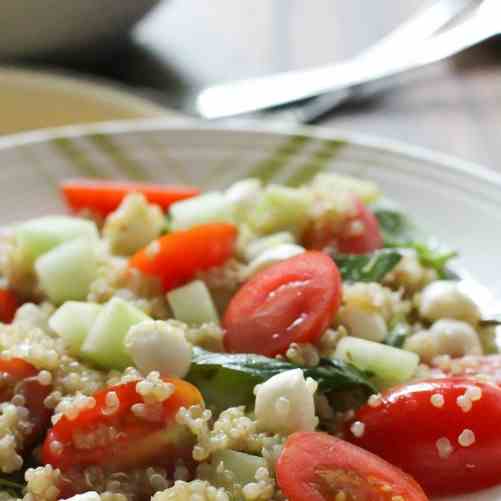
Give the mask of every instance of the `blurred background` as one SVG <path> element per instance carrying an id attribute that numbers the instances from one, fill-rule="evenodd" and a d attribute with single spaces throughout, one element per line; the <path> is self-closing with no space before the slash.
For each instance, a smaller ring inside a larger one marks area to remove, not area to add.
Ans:
<path id="1" fill-rule="evenodd" d="M 205 2 L 198 0 L 46 0 L 3 0 L 0 7 L 0 65 L 0 134 L 30 129 L 104 120 L 150 116 L 170 116 L 174 110 L 183 112 L 199 90 L 211 84 L 344 60 L 351 57 L 386 34 L 426 2 L 419 0 L 314 0 L 254 0 L 250 1 L 216 0 Z M 413 80 L 369 101 L 353 106 L 344 106 L 322 120 L 321 125 L 401 140 L 459 156 L 501 170 L 501 143 L 498 138 L 501 123 L 501 44 L 493 39 L 449 60 L 420 70 Z M 25 70 L 43 70 L 66 76 L 62 81 L 51 76 L 31 73 Z M 261 115 L 260 120 L 277 120 L 276 114 Z"/>

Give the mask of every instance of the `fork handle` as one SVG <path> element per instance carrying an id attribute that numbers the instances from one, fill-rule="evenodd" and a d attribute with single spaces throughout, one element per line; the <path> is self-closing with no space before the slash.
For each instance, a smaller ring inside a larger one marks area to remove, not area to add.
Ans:
<path id="1" fill-rule="evenodd" d="M 396 61 L 378 58 L 372 59 L 364 59 L 363 65 L 356 61 L 327 66 L 311 70 L 285 73 L 270 77 L 247 80 L 210 88 L 201 97 L 207 104 L 216 103 L 220 117 L 272 107 L 297 101 L 332 91 L 343 92 L 350 96 L 370 92 L 375 86 L 380 87 L 386 79 L 447 58 L 492 37 L 498 31 L 494 23 L 486 25 L 485 17 L 475 13 L 467 20 L 443 33 L 423 42 L 404 59 L 398 57 Z M 204 113 L 202 108 L 202 114 L 211 118 L 210 114 Z M 203 104 L 199 100 L 199 106 Z"/>

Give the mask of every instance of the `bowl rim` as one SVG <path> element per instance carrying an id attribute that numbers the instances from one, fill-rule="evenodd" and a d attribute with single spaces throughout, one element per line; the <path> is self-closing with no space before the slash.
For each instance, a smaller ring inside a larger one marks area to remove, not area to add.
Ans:
<path id="1" fill-rule="evenodd" d="M 367 147 L 376 151 L 441 165 L 451 171 L 497 187 L 501 191 L 501 174 L 480 164 L 421 146 L 412 145 L 406 142 L 382 137 L 376 135 L 359 133 L 326 126 L 308 126 L 279 123 L 268 123 L 256 121 L 236 121 L 230 125 L 222 123 L 204 121 L 178 114 L 169 117 L 121 120 L 88 124 L 83 124 L 36 130 L 0 136 L 0 150 L 50 141 L 59 138 L 77 138 L 97 134 L 112 135 L 133 132 L 162 131 L 197 131 L 239 133 L 266 133 L 290 136 L 301 134 L 321 140 L 340 140 L 359 147 Z"/>

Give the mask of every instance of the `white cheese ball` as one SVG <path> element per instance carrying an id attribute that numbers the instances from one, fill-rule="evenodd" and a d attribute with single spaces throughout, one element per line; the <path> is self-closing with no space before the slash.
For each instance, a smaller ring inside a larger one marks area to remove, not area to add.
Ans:
<path id="1" fill-rule="evenodd" d="M 315 415 L 314 395 L 318 385 L 313 379 L 309 378 L 305 381 L 302 369 L 293 369 L 274 376 L 255 388 L 256 399 L 255 406 L 255 412 L 258 428 L 263 431 L 274 433 L 288 434 L 298 431 L 314 431 L 318 423 L 318 419 Z"/>
<path id="2" fill-rule="evenodd" d="M 247 276 L 251 276 L 259 271 L 261 271 L 272 265 L 303 253 L 305 252 L 305 248 L 299 245 L 291 243 L 285 243 L 265 250 L 254 259 L 250 263 L 246 271 Z"/>
<path id="3" fill-rule="evenodd" d="M 149 204 L 144 196 L 139 193 L 132 193 L 124 198 L 120 206 L 107 217 L 103 229 L 103 236 L 108 243 L 111 251 L 114 254 L 127 256 L 131 255 L 145 246 L 160 236 L 165 223 L 164 216 L 160 207 L 156 205 Z"/>
<path id="4" fill-rule="evenodd" d="M 388 333 L 387 325 L 384 318 L 379 312 L 369 311 L 353 305 L 347 305 L 340 310 L 339 315 L 340 323 L 347 329 L 351 336 L 360 338 L 376 342 L 380 342 L 384 340 Z"/>
<path id="5" fill-rule="evenodd" d="M 156 370 L 161 374 L 181 378 L 185 377 L 190 368 L 192 355 L 192 346 L 186 339 L 184 330 L 177 322 L 146 320 L 135 325 L 130 328 L 125 340 L 125 346 L 135 365 L 144 375 Z"/>
<path id="6" fill-rule="evenodd" d="M 436 356 L 443 355 L 448 355 L 453 358 L 469 355 L 481 355 L 483 352 L 481 343 L 478 335 L 471 325 L 465 322 L 452 319 L 441 319 L 433 324 L 430 330 L 419 332 L 409 337 L 405 342 L 404 349 L 417 353 L 423 362 L 430 363 Z"/>
<path id="7" fill-rule="evenodd" d="M 465 321 L 474 325 L 480 320 L 480 312 L 478 307 L 471 298 L 460 290 L 457 283 L 453 281 L 434 281 L 422 290 L 419 307 L 419 314 L 428 320 L 434 321 L 443 318 L 455 319 Z"/>
<path id="8" fill-rule="evenodd" d="M 256 178 L 248 178 L 236 182 L 227 189 L 225 195 L 228 200 L 233 204 L 237 211 L 245 211 L 250 209 L 256 201 L 263 187 L 262 182 Z"/>

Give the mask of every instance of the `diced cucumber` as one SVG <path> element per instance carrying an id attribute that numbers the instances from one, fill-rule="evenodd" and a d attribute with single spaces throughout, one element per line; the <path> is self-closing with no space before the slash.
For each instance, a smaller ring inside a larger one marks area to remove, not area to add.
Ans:
<path id="1" fill-rule="evenodd" d="M 292 233 L 284 231 L 285 232 L 279 232 L 251 241 L 245 250 L 245 257 L 249 262 L 255 259 L 262 253 L 269 249 L 282 244 L 293 244 L 297 242 Z"/>
<path id="2" fill-rule="evenodd" d="M 193 226 L 215 222 L 233 222 L 233 204 L 222 192 L 209 192 L 199 196 L 177 202 L 171 205 L 169 211 L 171 219 L 171 227 L 172 231 L 187 229 Z"/>
<path id="3" fill-rule="evenodd" d="M 48 323 L 51 330 L 61 336 L 64 340 L 70 354 L 74 356 L 79 355 L 82 344 L 93 326 L 98 315 L 104 306 L 93 303 L 68 301 L 63 304 L 50 318 Z"/>
<path id="4" fill-rule="evenodd" d="M 282 244 L 266 250 L 259 255 L 253 260 L 252 260 L 247 269 L 248 277 L 272 265 L 290 258 L 305 252 L 305 248 L 296 244 Z"/>
<path id="5" fill-rule="evenodd" d="M 104 368 L 121 370 L 133 364 L 131 359 L 125 348 L 124 341 L 130 327 L 142 321 L 151 319 L 146 314 L 134 306 L 119 298 L 113 298 L 106 304 L 98 315 L 88 335 L 84 341 L 81 348 L 81 353 L 83 357 Z"/>
<path id="6" fill-rule="evenodd" d="M 381 192 L 376 184 L 370 181 L 343 175 L 331 173 L 320 173 L 314 179 L 311 185 L 315 188 L 325 192 L 330 193 L 334 196 L 338 193 L 346 192 L 355 194 L 363 203 L 373 203 L 381 196 Z"/>
<path id="7" fill-rule="evenodd" d="M 348 336 L 340 340 L 336 348 L 335 357 L 342 360 L 352 363 L 357 368 L 374 374 L 376 378 L 384 384 L 395 384 L 407 381 L 415 374 L 419 363 L 419 357 L 414 353 L 375 342 Z"/>
<path id="8" fill-rule="evenodd" d="M 35 269 L 41 290 L 46 293 L 51 302 L 58 304 L 72 300 L 78 301 L 83 300 L 87 297 L 91 283 L 98 277 L 98 260 L 96 242 L 87 238 L 81 238 L 61 244 L 37 259 L 35 263 Z"/>
<path id="9" fill-rule="evenodd" d="M 199 280 L 195 280 L 184 286 L 174 289 L 167 294 L 167 298 L 176 319 L 189 324 L 200 325 L 204 323 L 212 322 L 218 324 L 219 322 L 219 317 L 210 293 L 205 283 Z"/>
<path id="10" fill-rule="evenodd" d="M 279 231 L 290 231 L 296 235 L 302 232 L 309 219 L 309 209 L 312 201 L 311 194 L 305 190 L 297 189 L 274 185 L 269 185 L 259 198 L 254 211 L 249 216 L 249 223 L 258 233 L 271 233 Z"/>
<path id="11" fill-rule="evenodd" d="M 80 218 L 65 216 L 48 216 L 37 219 L 34 219 L 21 224 L 15 228 L 15 233 L 17 250 L 22 257 L 22 261 L 27 267 L 31 266 L 36 259 L 62 243 L 81 237 L 86 237 L 90 239 L 98 240 L 98 231 L 94 222 Z"/>
<path id="12" fill-rule="evenodd" d="M 224 469 L 230 471 L 233 475 L 233 481 L 243 486 L 256 480 L 255 476 L 258 469 L 262 467 L 266 468 L 267 464 L 265 459 L 261 457 L 237 451 L 228 449 L 217 451 L 212 455 L 210 464 L 211 468 L 210 475 L 210 479 L 215 486 L 220 487 L 225 487 L 224 471 L 218 471 L 219 464 L 223 463 Z"/>

